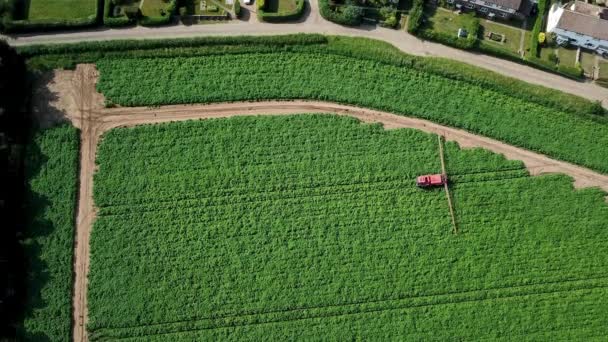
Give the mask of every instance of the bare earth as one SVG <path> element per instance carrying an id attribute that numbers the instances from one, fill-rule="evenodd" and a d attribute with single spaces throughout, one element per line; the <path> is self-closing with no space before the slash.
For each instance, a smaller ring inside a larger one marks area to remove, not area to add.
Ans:
<path id="1" fill-rule="evenodd" d="M 178 105 L 153 108 L 144 107 L 114 108 L 108 109 L 103 107 L 104 98 L 94 90 L 97 74 L 94 65 L 81 65 L 74 71 L 56 71 L 46 79 L 47 84 L 40 84 L 36 93 L 35 112 L 40 121 L 48 125 L 60 121 L 69 121 L 81 129 L 80 174 L 80 183 L 74 257 L 73 337 L 75 341 L 87 341 L 86 327 L 87 317 L 87 276 L 89 268 L 89 241 L 91 228 L 96 214 L 93 198 L 93 176 L 96 169 L 95 159 L 97 146 L 104 132 L 114 128 L 143 124 L 196 119 L 221 118 L 236 116 L 271 115 L 285 115 L 307 113 L 325 113 L 351 116 L 367 123 L 382 123 L 386 129 L 412 128 L 444 136 L 448 140 L 458 142 L 462 148 L 480 147 L 503 155 L 509 159 L 522 160 L 532 176 L 547 173 L 562 173 L 573 177 L 575 188 L 596 186 L 608 192 L 608 176 L 573 164 L 552 159 L 546 156 L 461 130 L 439 125 L 429 121 L 396 115 L 389 113 L 327 102 L 311 101 L 279 101 L 224 103 L 204 105 Z"/>

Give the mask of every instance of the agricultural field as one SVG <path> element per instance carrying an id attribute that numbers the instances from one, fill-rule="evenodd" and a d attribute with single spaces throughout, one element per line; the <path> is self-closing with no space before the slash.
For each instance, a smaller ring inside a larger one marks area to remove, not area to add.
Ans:
<path id="1" fill-rule="evenodd" d="M 128 339 L 146 341 L 340 339 L 442 340 L 521 339 L 590 339 L 608 335 L 608 230 L 608 208 L 599 189 L 573 190 L 571 179 L 560 175 L 529 177 L 521 162 L 508 160 L 480 149 L 460 150 L 453 142 L 445 145 L 447 170 L 450 175 L 459 233 L 454 235 L 443 189 L 421 190 L 413 184 L 416 174 L 440 172 L 438 137 L 409 129 L 386 131 L 379 125 L 362 124 L 353 118 L 324 115 L 297 115 L 277 117 L 242 117 L 119 128 L 105 133 L 98 150 L 94 197 L 99 213 L 92 231 L 89 282 L 89 340 Z M 271 82 L 262 90 L 271 91 Z"/>
<path id="2" fill-rule="evenodd" d="M 224 52 L 220 55 L 171 58 L 124 58 L 116 57 L 97 60 L 97 66 L 101 74 L 98 87 L 109 103 L 127 106 L 150 106 L 168 104 L 218 102 L 224 101 L 288 99 L 315 99 L 346 103 L 413 116 L 464 129 L 604 172 L 608 171 L 608 120 L 598 115 L 574 114 L 558 107 L 539 104 L 532 95 L 527 98 L 483 84 L 474 84 L 466 80 L 451 78 L 423 70 L 386 63 L 370 58 L 357 58 L 323 51 L 275 52 L 265 53 L 244 53 L 232 54 Z"/>
<path id="3" fill-rule="evenodd" d="M 28 0 L 29 6 L 28 14 L 26 19 L 30 20 L 47 19 L 72 19 L 85 18 L 96 13 L 97 5 L 97 0 Z"/>
<path id="4" fill-rule="evenodd" d="M 79 144 L 78 131 L 69 125 L 59 126 L 38 132 L 28 147 L 25 165 L 27 173 L 27 203 L 28 221 L 24 238 L 24 247 L 28 262 L 27 267 L 27 294 L 24 324 L 20 329 L 21 340 L 36 341 L 68 341 L 71 335 L 72 263 L 78 169 L 78 158 Z"/>

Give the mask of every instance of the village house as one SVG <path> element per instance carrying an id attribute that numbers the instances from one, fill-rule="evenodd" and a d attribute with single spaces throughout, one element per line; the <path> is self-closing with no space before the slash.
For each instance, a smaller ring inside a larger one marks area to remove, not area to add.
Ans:
<path id="1" fill-rule="evenodd" d="M 561 6 L 557 5 L 553 5 L 550 11 L 547 24 L 547 32 L 555 33 L 557 43 L 564 46 L 571 45 L 594 51 L 599 54 L 608 57 L 608 9 L 590 4 L 580 1 L 574 1 Z"/>
<path id="2" fill-rule="evenodd" d="M 514 18 L 522 20 L 530 15 L 534 6 L 530 0 L 447 0 L 447 2 L 455 5 L 459 9 L 474 10 L 480 14 L 486 15 L 490 18 L 510 19 Z"/>

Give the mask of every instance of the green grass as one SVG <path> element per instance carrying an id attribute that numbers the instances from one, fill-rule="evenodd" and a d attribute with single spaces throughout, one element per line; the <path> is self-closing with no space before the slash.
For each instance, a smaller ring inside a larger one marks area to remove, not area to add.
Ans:
<path id="1" fill-rule="evenodd" d="M 27 148 L 27 156 L 25 164 L 27 175 L 27 202 L 28 222 L 24 239 L 24 248 L 28 260 L 27 273 L 27 295 L 25 305 L 26 312 L 23 326 L 20 330 L 21 339 L 30 341 L 67 341 L 71 340 L 72 267 L 75 206 L 77 189 L 79 140 L 77 129 L 67 125 L 38 132 Z"/>
<path id="2" fill-rule="evenodd" d="M 98 88 L 111 103 L 129 106 L 148 106 L 168 104 L 220 102 L 225 101 L 287 99 L 318 99 L 382 109 L 406 115 L 420 117 L 451 126 L 459 127 L 517 145 L 542 152 L 551 156 L 608 172 L 608 124 L 595 118 L 575 115 L 537 104 L 479 86 L 404 67 L 384 64 L 371 60 L 321 53 L 281 53 L 228 55 L 185 58 L 169 58 L 105 59 L 96 63 L 101 73 Z"/>
<path id="3" fill-rule="evenodd" d="M 480 20 L 480 24 L 482 28 L 483 41 L 496 47 L 502 48 L 510 51 L 516 53 L 520 50 L 520 43 L 522 31 L 512 27 L 508 27 L 504 25 L 500 25 L 494 22 L 487 20 Z M 487 37 L 488 32 L 493 32 L 499 34 L 504 35 L 506 39 L 503 43 L 497 42 Z M 524 44 L 524 49 L 526 46 Z"/>
<path id="4" fill-rule="evenodd" d="M 29 11 L 27 19 L 31 20 L 50 19 L 73 19 L 84 18 L 95 14 L 97 6 L 97 0 L 30 0 Z"/>
<path id="5" fill-rule="evenodd" d="M 165 15 L 170 15 L 166 11 L 169 5 L 170 4 L 162 0 L 144 0 L 141 7 L 142 15 L 152 17 L 156 17 L 161 16 L 164 10 Z"/>
<path id="6" fill-rule="evenodd" d="M 596 55 L 590 52 L 588 52 L 582 49 L 580 59 L 581 66 L 585 72 L 585 73 L 589 75 L 593 75 L 594 65 L 595 67 L 595 61 Z"/>
<path id="7" fill-rule="evenodd" d="M 422 26 L 435 31 L 440 32 L 456 35 L 459 28 L 465 28 L 470 26 L 469 17 L 465 15 L 460 15 L 456 14 L 451 11 L 446 10 L 442 8 L 426 8 L 425 12 L 428 18 L 428 23 Z"/>
<path id="8" fill-rule="evenodd" d="M 565 65 L 570 67 L 574 67 L 576 64 L 576 58 L 577 50 L 575 49 L 569 49 L 561 47 L 557 49 L 557 53 L 559 60 L 559 64 Z"/>
<path id="9" fill-rule="evenodd" d="M 294 0 L 266 0 L 267 4 L 267 8 L 266 12 L 290 12 L 295 10 L 296 8 L 296 4 Z"/>
<path id="10" fill-rule="evenodd" d="M 608 80 L 608 61 L 604 61 L 599 63 L 599 67 L 600 69 L 599 74 L 599 78 L 606 79 Z"/>
<path id="11" fill-rule="evenodd" d="M 131 337 L 131 341 L 264 340 L 515 340 L 587 339 L 608 334 L 608 254 L 606 250 L 608 211 L 602 192 L 595 189 L 573 191 L 571 179 L 563 176 L 528 177 L 522 164 L 479 149 L 461 151 L 452 143 L 446 145 L 446 159 L 460 232 L 454 236 L 443 189 L 420 190 L 413 181 L 418 174 L 440 172 L 437 137 L 412 130 L 385 131 L 378 125 L 367 125 L 350 118 L 318 115 L 281 117 L 244 117 L 114 129 L 105 134 L 99 148 L 94 193 L 98 216 L 92 231 L 89 282 L 89 329 L 92 341 Z"/>

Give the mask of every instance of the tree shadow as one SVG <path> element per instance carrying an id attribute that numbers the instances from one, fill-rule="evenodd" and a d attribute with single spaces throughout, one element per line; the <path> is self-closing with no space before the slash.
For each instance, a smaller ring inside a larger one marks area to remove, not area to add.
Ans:
<path id="1" fill-rule="evenodd" d="M 43 129 L 59 125 L 60 124 L 69 122 L 69 118 L 67 117 L 66 113 L 52 104 L 60 100 L 60 95 L 49 87 L 54 77 L 54 72 L 47 72 L 45 73 L 36 74 L 36 80 L 34 85 L 31 108 L 31 113 L 34 124 L 37 127 Z"/>
<path id="2" fill-rule="evenodd" d="M 42 152 L 37 144 L 33 142 L 29 144 L 25 162 L 26 174 L 25 192 L 26 214 L 25 226 L 21 240 L 23 248 L 25 277 L 24 278 L 24 295 L 22 301 L 24 310 L 21 314 L 20 321 L 24 321 L 35 316 L 35 311 L 48 305 L 41 295 L 42 291 L 49 282 L 50 276 L 48 265 L 41 257 L 44 253 L 43 246 L 39 243 L 39 239 L 46 237 L 55 230 L 53 223 L 47 219 L 47 212 L 52 204 L 47 197 L 36 192 L 32 189 L 30 181 L 39 175 L 44 166 L 48 161 L 48 157 Z M 20 337 L 24 340 L 33 341 L 51 341 L 43 331 L 29 332 L 22 326 L 19 332 Z"/>

